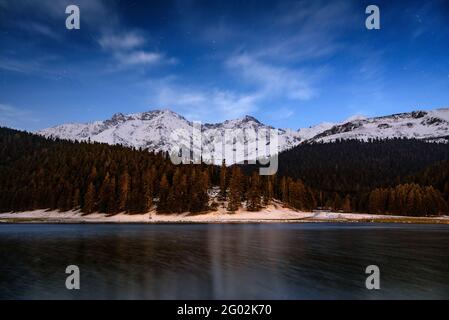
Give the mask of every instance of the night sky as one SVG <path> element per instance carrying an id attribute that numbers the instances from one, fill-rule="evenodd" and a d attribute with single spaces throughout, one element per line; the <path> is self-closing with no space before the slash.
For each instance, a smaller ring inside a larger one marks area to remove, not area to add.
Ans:
<path id="1" fill-rule="evenodd" d="M 35 130 L 67 122 L 83 122 L 106 119 L 116 112 L 129 113 L 169 108 L 192 120 L 214 122 L 236 118 L 249 114 L 271 126 L 296 129 L 326 121 L 341 121 L 353 115 L 375 116 L 421 109 L 449 107 L 449 1 L 238 1 L 222 0 L 195 1 L 31 0 L 0 0 L 0 125 L 29 130 Z M 365 29 L 365 8 L 370 4 L 378 5 L 381 13 L 381 30 Z M 68 4 L 78 4 L 81 12 L 81 30 L 67 30 L 65 9 Z"/>

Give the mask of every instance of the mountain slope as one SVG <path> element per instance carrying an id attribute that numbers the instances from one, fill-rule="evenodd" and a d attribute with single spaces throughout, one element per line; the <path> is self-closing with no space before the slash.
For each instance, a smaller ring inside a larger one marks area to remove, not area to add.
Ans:
<path id="1" fill-rule="evenodd" d="M 412 138 L 430 141 L 441 141 L 446 140 L 449 136 L 449 108 L 426 111 L 416 111 L 408 113 L 403 113 L 386 116 L 371 118 L 359 118 L 336 125 L 329 129 L 319 133 L 307 141 L 320 142 L 331 142 L 340 139 L 346 140 L 350 139 L 354 139 L 366 141 L 370 139 Z"/>

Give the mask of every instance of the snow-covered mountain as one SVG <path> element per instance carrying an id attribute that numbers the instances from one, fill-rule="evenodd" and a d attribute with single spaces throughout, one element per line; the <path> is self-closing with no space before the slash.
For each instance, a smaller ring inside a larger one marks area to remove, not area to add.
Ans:
<path id="1" fill-rule="evenodd" d="M 355 139 L 367 141 L 369 139 L 384 139 L 395 138 L 420 139 L 428 141 L 446 142 L 449 138 L 449 108 L 442 108 L 429 111 L 415 111 L 407 113 L 403 113 L 386 116 L 370 118 L 358 117 L 345 121 L 319 133 L 307 141 L 320 142 L 331 142 L 340 139 Z"/>
<path id="2" fill-rule="evenodd" d="M 39 131 L 38 134 L 48 137 L 54 137 L 71 140 L 86 141 L 88 140 L 110 144 L 119 144 L 130 147 L 149 149 L 153 151 L 172 151 L 176 141 L 176 145 L 190 145 L 190 140 L 195 124 L 175 112 L 168 110 L 154 110 L 152 111 L 125 115 L 120 113 L 114 115 L 111 119 L 83 124 L 77 123 L 65 124 Z M 257 132 L 264 130 L 268 131 L 274 128 L 263 124 L 253 117 L 247 116 L 239 119 L 229 120 L 217 124 L 201 124 L 202 144 L 202 158 L 218 164 L 224 156 L 228 164 L 248 159 L 256 159 L 255 150 L 245 149 L 245 145 L 250 145 L 250 142 L 258 141 L 257 136 L 248 135 L 249 131 Z M 295 146 L 304 140 L 299 131 L 278 129 L 278 152 Z M 192 150 L 199 152 L 194 144 Z M 233 152 L 235 156 L 229 156 L 229 152 Z M 239 129 L 246 134 L 239 134 Z M 227 150 L 225 157 L 222 150 Z M 238 150 L 243 150 L 239 154 Z"/>
<path id="3" fill-rule="evenodd" d="M 183 145 L 190 145 L 190 139 L 185 133 L 191 133 L 195 123 L 170 110 L 154 110 L 152 111 L 125 115 L 120 113 L 114 115 L 111 119 L 83 124 L 75 123 L 61 125 L 39 131 L 38 134 L 48 137 L 55 137 L 72 140 L 84 141 L 88 140 L 112 144 L 119 144 L 130 147 L 141 148 L 157 151 L 171 151 L 176 141 L 183 141 Z M 301 143 L 320 142 L 330 142 L 340 139 L 354 139 L 367 140 L 371 138 L 379 138 L 384 139 L 397 137 L 423 139 L 430 141 L 445 141 L 449 136 L 449 108 L 429 111 L 417 111 L 380 117 L 366 118 L 359 116 L 350 118 L 340 123 L 323 123 L 307 128 L 297 130 L 285 129 L 278 129 L 278 150 L 282 151 L 293 147 Z M 225 135 L 224 132 L 255 131 L 275 129 L 262 123 L 250 115 L 242 118 L 213 124 L 202 124 L 201 129 L 203 140 L 203 160 L 209 160 L 215 163 L 221 163 L 222 150 L 226 147 L 231 151 L 237 149 L 245 150 L 243 154 L 234 158 L 225 157 L 228 164 L 238 161 L 255 158 L 255 150 L 244 149 L 251 142 L 258 141 L 257 137 L 245 135 Z"/>

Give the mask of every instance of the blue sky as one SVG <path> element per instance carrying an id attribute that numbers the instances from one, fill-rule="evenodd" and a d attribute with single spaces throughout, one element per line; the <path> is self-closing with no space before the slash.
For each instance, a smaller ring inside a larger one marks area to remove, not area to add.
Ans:
<path id="1" fill-rule="evenodd" d="M 215 0 L 195 1 L 33 0 L 0 0 L 0 125 L 29 130 L 35 130 L 67 122 L 83 122 L 105 119 L 117 112 L 129 113 L 167 107 L 192 120 L 216 122 L 249 114 L 270 125 L 296 129 L 327 121 L 341 121 L 353 115 L 374 116 L 420 109 L 449 107 L 449 1 L 265 1 L 261 0 L 245 1 Z M 365 7 L 370 4 L 379 5 L 381 13 L 381 29 L 369 31 L 365 27 Z M 65 29 L 65 7 L 70 4 L 78 4 L 81 12 L 81 30 Z"/>

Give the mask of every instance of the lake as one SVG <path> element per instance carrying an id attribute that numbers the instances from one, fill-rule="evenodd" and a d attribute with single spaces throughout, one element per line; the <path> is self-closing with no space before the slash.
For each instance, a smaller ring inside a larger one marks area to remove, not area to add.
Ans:
<path id="1" fill-rule="evenodd" d="M 167 225 L 113 224 L 0 224 L 0 299 L 449 299 L 449 225 L 361 224 L 305 223 L 301 224 L 235 224 Z M 81 290 L 67 290 L 65 286 L 66 275 L 65 270 L 68 265 L 77 265 L 80 270 Z M 367 290 L 365 268 L 370 265 L 377 265 L 380 269 L 381 290 Z"/>

